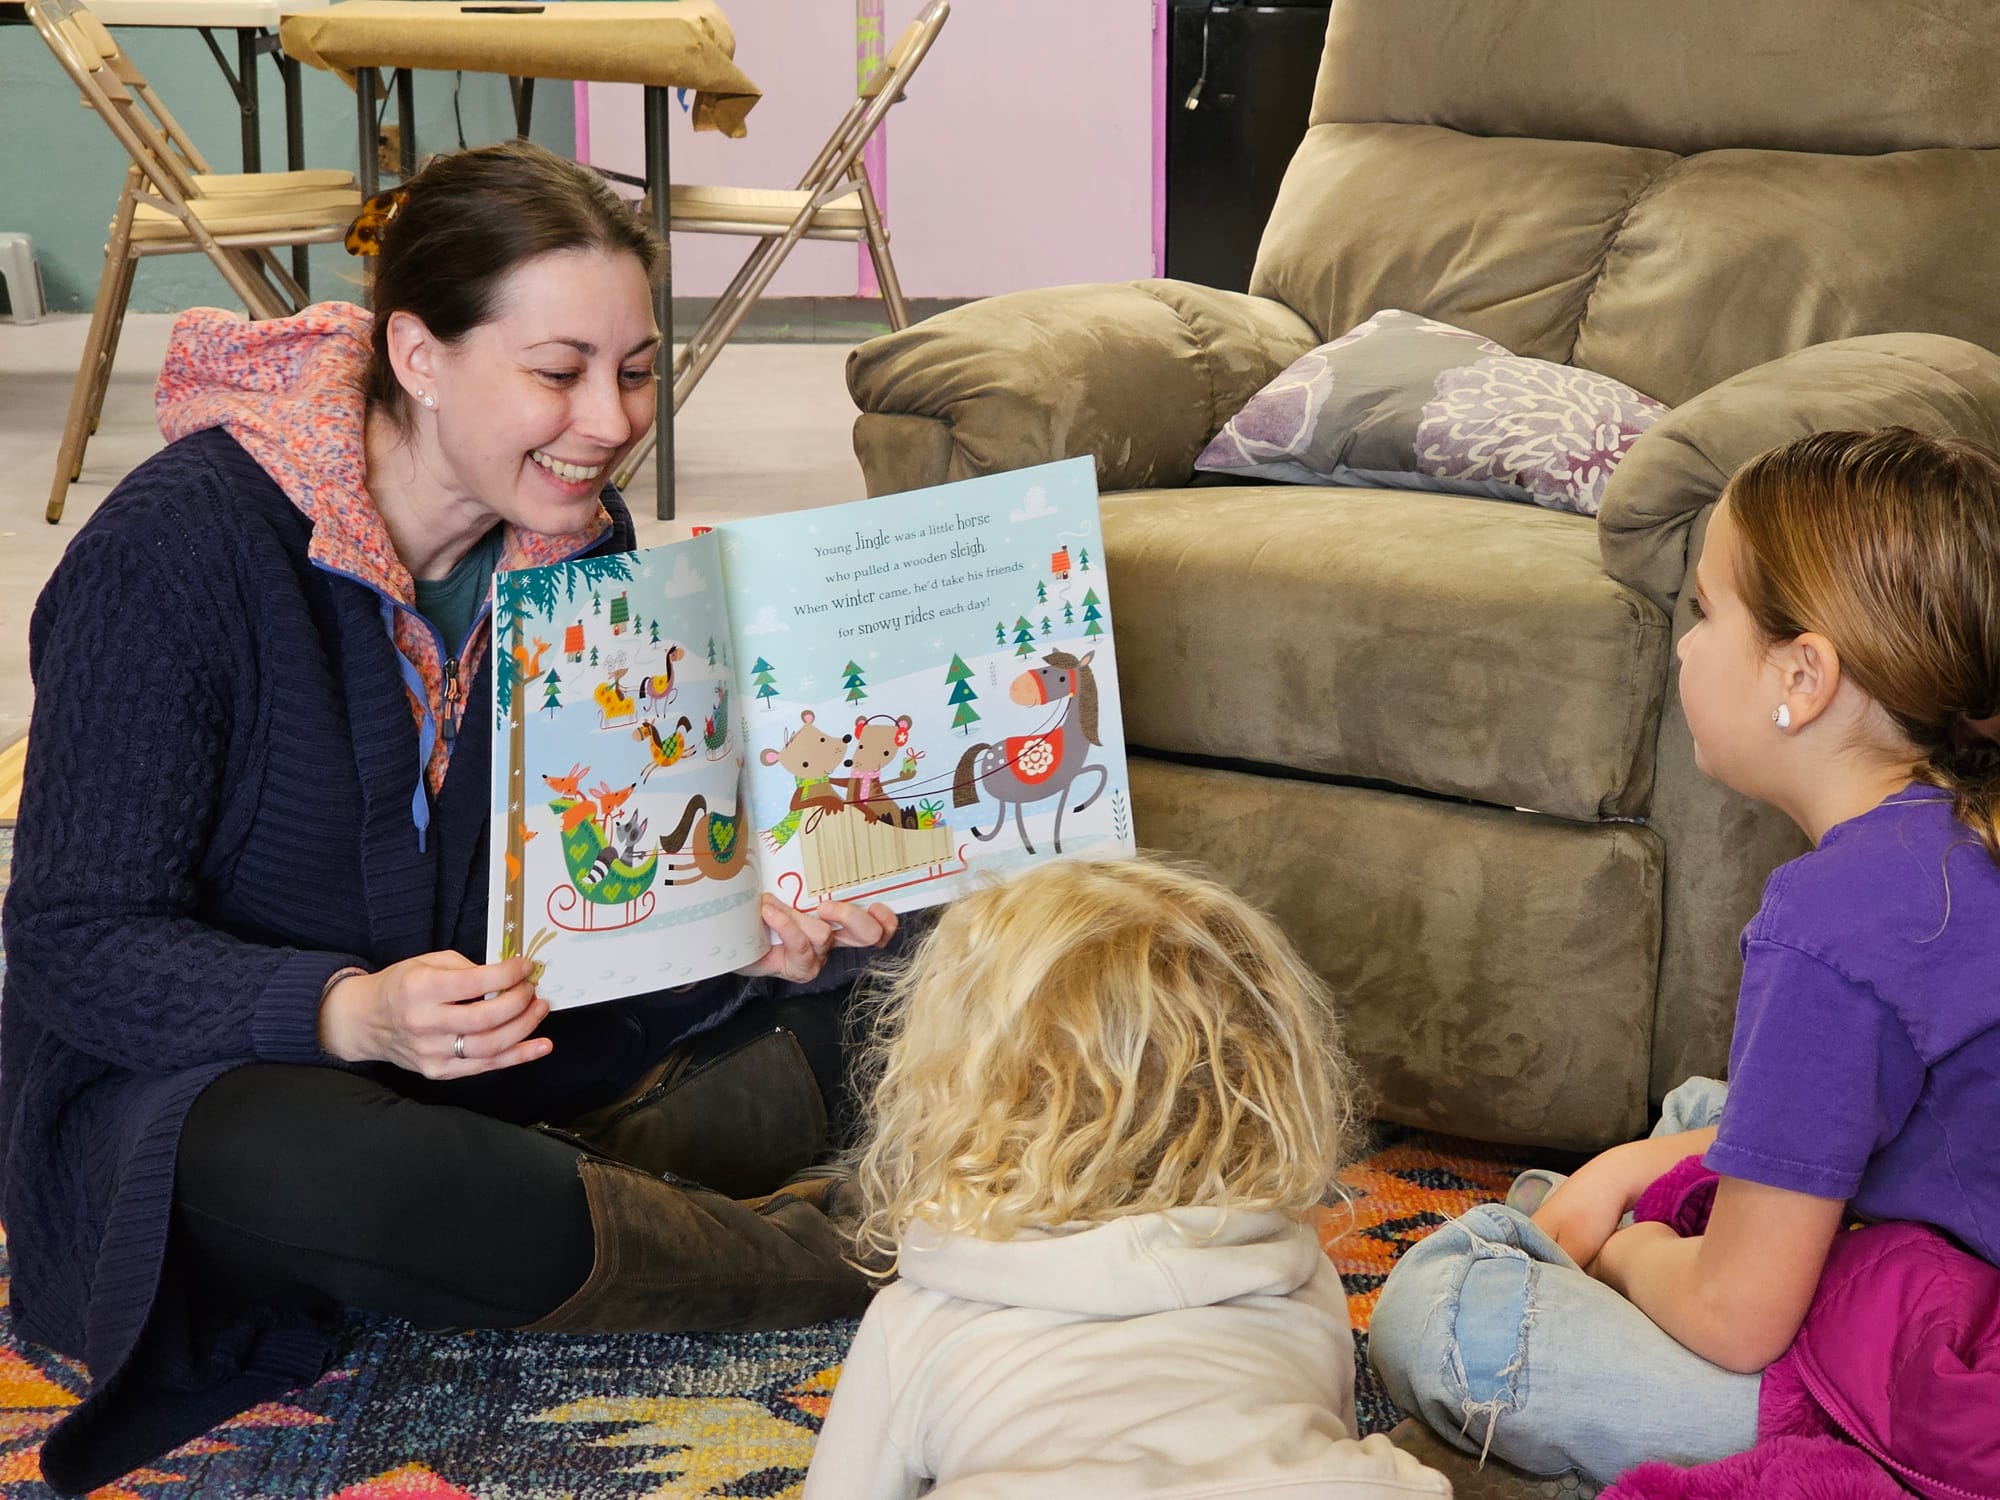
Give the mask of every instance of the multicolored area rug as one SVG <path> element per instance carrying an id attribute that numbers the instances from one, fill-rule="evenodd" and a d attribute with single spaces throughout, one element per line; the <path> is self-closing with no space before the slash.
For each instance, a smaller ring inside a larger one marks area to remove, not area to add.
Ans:
<path id="1" fill-rule="evenodd" d="M 254 1410 L 96 1494 L 96 1500 L 678 1500 L 690 1497 L 796 1497 L 854 1325 L 843 1322 L 774 1335 L 581 1337 L 426 1333 L 394 1321 L 356 1317 L 347 1327 L 333 1370 L 311 1388 Z M 1519 1169 L 1543 1161 L 1529 1153 L 1385 1126 L 1367 1157 L 1345 1174 L 1352 1208 L 1326 1211 L 1321 1235 L 1347 1286 L 1357 1335 L 1357 1416 L 1364 1432 L 1388 1430 L 1400 1418 L 1366 1364 L 1366 1327 L 1381 1284 L 1397 1258 L 1427 1232 L 1478 1202 L 1500 1198 Z M 0 1500 L 50 1500 L 36 1459 L 42 1437 L 86 1389 L 80 1366 L 18 1342 L 0 1325 Z M 13 830 L 0 826 L 0 895 L 6 888 Z M 4 1240 L 0 1240 L 0 1301 L 5 1295 Z"/>

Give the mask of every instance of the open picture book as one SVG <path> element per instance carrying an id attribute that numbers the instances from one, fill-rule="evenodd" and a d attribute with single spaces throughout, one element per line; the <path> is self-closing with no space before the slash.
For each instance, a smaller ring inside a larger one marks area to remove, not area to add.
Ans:
<path id="1" fill-rule="evenodd" d="M 872 500 L 745 521 L 660 547 L 495 575 L 493 605 L 496 670 L 488 953 L 537 959 L 541 995 L 559 1009 L 642 993 L 738 969 L 768 948 L 760 892 L 805 912 L 836 898 L 911 910 L 947 902 L 975 875 L 1068 855 L 1132 851 L 1131 810 L 1093 464 L 1081 458 Z"/>

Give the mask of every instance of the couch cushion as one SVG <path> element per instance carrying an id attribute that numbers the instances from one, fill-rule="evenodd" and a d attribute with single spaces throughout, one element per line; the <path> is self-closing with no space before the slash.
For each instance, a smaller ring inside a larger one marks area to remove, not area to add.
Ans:
<path id="1" fill-rule="evenodd" d="M 1506 0 L 1342 0 L 1333 9 L 1310 122 L 1393 121 L 1441 125 L 1478 135 L 1577 139 L 1662 147 L 1681 153 L 1736 146 L 1862 154 L 1932 146 L 2000 147 L 2000 49 L 1992 44 L 1992 0 L 1924 0 L 1920 5 L 1867 0 Z"/>
<path id="2" fill-rule="evenodd" d="M 1672 162 L 1632 205 L 1611 244 L 1581 323 L 1571 360 L 1676 405 L 1745 370 L 1812 344 L 1866 334 L 1921 331 L 2000 348 L 2000 259 L 1983 248 L 2000 216 L 2000 150 L 1930 150 L 1861 157 L 1730 149 Z"/>
<path id="3" fill-rule="evenodd" d="M 1331 985 L 1342 1011 L 1344 1040 L 1373 1092 L 1379 1116 L 1491 1140 L 1597 1150 L 1644 1130 L 1656 977 L 1661 957 L 1663 850 L 1655 829 L 1626 823 L 1581 824 L 1391 792 L 1169 763 L 1140 754 L 1131 760 L 1134 830 L 1143 846 L 1193 857 L 1274 917 L 1305 958 Z"/>
<path id="4" fill-rule="evenodd" d="M 1288 167 L 1259 250 L 1249 290 L 1291 307 L 1329 340 L 1385 308 L 1406 309 L 1480 334 L 1525 357 L 1567 362 L 1599 265 L 1630 203 L 1676 159 L 1671 153 L 1583 142 L 1481 138 L 1423 125 L 1326 124 L 1310 129 Z"/>
<path id="5" fill-rule="evenodd" d="M 1583 820 L 1645 812 L 1667 657 L 1667 620 L 1653 602 L 1605 575 L 1591 520 L 1504 501 L 1392 491 L 1251 486 L 1106 494 L 1103 523 L 1128 741 L 1142 747 L 1370 780 Z"/>

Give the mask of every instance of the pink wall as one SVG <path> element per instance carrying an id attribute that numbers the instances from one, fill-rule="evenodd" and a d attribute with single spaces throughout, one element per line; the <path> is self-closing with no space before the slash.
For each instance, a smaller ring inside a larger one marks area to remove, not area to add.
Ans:
<path id="1" fill-rule="evenodd" d="M 951 16 L 902 103 L 888 115 L 887 194 L 893 253 L 907 295 L 972 296 L 1043 285 L 1149 276 L 1154 267 L 1154 0 L 954 0 Z M 742 141 L 694 133 L 676 108 L 672 168 L 675 181 L 790 187 L 838 120 L 855 87 L 854 5 L 836 0 L 726 0 L 740 64 L 764 92 Z M 640 89 L 592 83 L 589 87 L 589 159 L 620 170 L 643 172 Z M 857 291 L 856 250 L 848 244 L 797 246 L 766 295 L 852 295 Z M 688 295 L 713 294 L 724 285 L 751 243 L 717 236 L 677 235 L 674 244 L 676 289 Z M 922 0 L 885 0 L 891 38 L 916 14 Z"/>

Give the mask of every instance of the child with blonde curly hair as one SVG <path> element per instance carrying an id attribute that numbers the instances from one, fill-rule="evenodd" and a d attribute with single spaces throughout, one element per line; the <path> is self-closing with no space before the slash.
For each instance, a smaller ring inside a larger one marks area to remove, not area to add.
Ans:
<path id="1" fill-rule="evenodd" d="M 1353 1344 L 1343 1286 L 1321 1249 L 1313 1219 L 1352 1143 L 1356 1095 L 1326 991 L 1269 920 L 1222 887 L 1177 866 L 1142 860 L 1054 862 L 964 898 L 945 912 L 876 1001 L 871 1112 L 857 1163 L 861 1246 L 901 1275 L 875 1298 L 850 1351 L 805 1487 L 807 1500 L 958 1494 L 983 1496 L 1449 1496 L 1449 1484 L 1380 1437 L 1354 1438 Z"/>

